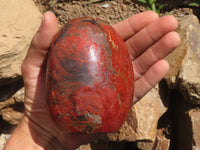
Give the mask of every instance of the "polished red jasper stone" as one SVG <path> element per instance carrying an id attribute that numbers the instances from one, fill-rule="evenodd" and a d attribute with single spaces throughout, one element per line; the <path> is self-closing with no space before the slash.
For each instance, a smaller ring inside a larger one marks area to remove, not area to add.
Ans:
<path id="1" fill-rule="evenodd" d="M 57 33 L 52 42 L 48 58 L 47 69 L 47 97 L 50 110 L 54 123 L 58 128 L 71 133 L 87 133 L 110 132 L 115 132 L 120 128 L 126 119 L 130 110 L 132 104 L 134 84 L 134 77 L 132 64 L 129 55 L 128 51 L 122 39 L 112 27 L 104 24 L 99 19 L 85 18 L 78 18 L 69 22 Z"/>

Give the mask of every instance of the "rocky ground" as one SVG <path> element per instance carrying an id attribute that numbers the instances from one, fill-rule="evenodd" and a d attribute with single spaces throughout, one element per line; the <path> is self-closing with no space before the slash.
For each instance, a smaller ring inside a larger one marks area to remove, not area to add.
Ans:
<path id="1" fill-rule="evenodd" d="M 178 32 L 181 36 L 182 42 L 180 46 L 166 59 L 170 62 L 171 69 L 163 81 L 153 89 L 138 103 L 133 107 L 129 117 L 120 131 L 116 133 L 109 134 L 101 139 L 90 144 L 81 146 L 78 150 L 131 150 L 135 149 L 144 150 L 148 150 L 187 149 L 200 149 L 200 106 L 199 108 L 200 100 L 200 61 L 200 29 L 199 25 L 200 11 L 198 5 L 194 7 L 189 6 L 186 0 L 159 0 L 157 4 L 160 5 L 164 4 L 164 8 L 161 11 L 160 16 L 171 14 L 176 16 L 179 21 L 179 27 Z M 24 92 L 22 79 L 20 71 L 20 66 L 28 47 L 32 36 L 40 24 L 41 16 L 45 11 L 53 11 L 59 20 L 60 27 L 69 20 L 75 18 L 85 16 L 97 17 L 112 25 L 134 14 L 147 10 L 147 6 L 134 0 L 71 0 L 32 0 L 8 0 L 0 0 L 3 9 L 0 8 L 0 25 L 0 52 L 0 150 L 1 150 L 9 137 L 12 131 L 23 115 L 23 97 Z M 194 0 L 189 2 L 198 2 Z M 35 2 L 37 7 L 33 6 Z"/>
<path id="2" fill-rule="evenodd" d="M 65 23 L 69 20 L 73 18 L 82 17 L 84 16 L 97 17 L 102 19 L 110 24 L 113 24 L 123 20 L 124 19 L 134 14 L 147 10 L 147 5 L 137 2 L 137 0 L 83 0 L 71 0 L 73 1 L 67 0 L 34 0 L 34 1 L 39 8 L 41 12 L 49 11 L 53 11 L 56 15 L 61 25 Z M 185 15 L 193 13 L 197 15 L 198 16 L 200 16 L 199 9 L 196 7 L 191 8 L 187 7 L 187 4 L 184 5 L 182 1 L 180 6 L 178 1 L 168 0 L 170 1 L 165 1 L 158 3 L 157 3 L 159 8 L 159 5 L 164 5 L 164 7 L 161 11 L 160 15 L 171 14 L 175 15 L 177 17 L 182 17 Z"/>

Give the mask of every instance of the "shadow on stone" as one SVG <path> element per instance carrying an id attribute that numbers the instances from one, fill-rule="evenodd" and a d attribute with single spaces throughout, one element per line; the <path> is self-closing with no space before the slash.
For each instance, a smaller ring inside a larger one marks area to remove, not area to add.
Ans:
<path id="1" fill-rule="evenodd" d="M 0 134 L 10 134 L 16 127 L 16 125 L 12 125 L 3 120 L 2 116 L 0 116 Z"/>
<path id="2" fill-rule="evenodd" d="M 192 150 L 192 145 L 194 144 L 192 139 L 193 135 L 192 130 L 192 124 L 187 112 L 190 109 L 187 104 L 183 99 L 183 98 L 178 91 L 174 90 L 175 91 L 172 91 L 170 108 L 168 108 L 172 111 L 170 111 L 170 115 L 173 121 L 173 124 L 171 137 L 170 150 Z"/>
<path id="3" fill-rule="evenodd" d="M 191 119 L 188 113 L 188 111 L 192 109 L 192 106 L 187 103 L 184 99 L 183 97 L 177 90 L 169 89 L 165 81 L 166 80 L 164 80 L 160 82 L 159 87 L 159 93 L 161 97 L 163 104 L 168 107 L 168 109 L 162 116 L 159 120 L 157 128 L 162 132 L 167 139 L 170 139 L 170 150 L 192 150 L 192 145 L 194 145 L 193 138 L 192 124 Z"/>
<path id="4" fill-rule="evenodd" d="M 137 147 L 137 143 L 135 142 L 129 142 L 124 141 L 120 142 L 114 142 L 100 143 L 102 142 L 96 143 L 92 143 L 91 145 L 91 149 L 94 150 L 139 150 Z"/>
<path id="5" fill-rule="evenodd" d="M 169 107 L 170 102 L 171 90 L 169 89 L 165 80 L 161 80 L 161 82 L 159 84 L 159 94 L 163 103 L 163 104 L 165 107 Z"/>
<path id="6" fill-rule="evenodd" d="M 21 88 L 24 86 L 23 79 L 21 78 L 19 79 L 15 82 L 8 84 L 0 86 L 0 102 L 8 99 Z"/>
<path id="7" fill-rule="evenodd" d="M 24 113 L 24 103 L 20 102 L 16 102 L 12 107 L 13 107 L 13 110 L 19 112 Z"/>

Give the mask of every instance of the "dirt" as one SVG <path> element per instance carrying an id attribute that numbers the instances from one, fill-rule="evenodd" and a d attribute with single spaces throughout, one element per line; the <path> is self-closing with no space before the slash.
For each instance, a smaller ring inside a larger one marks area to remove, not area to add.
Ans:
<path id="1" fill-rule="evenodd" d="M 123 20 L 128 17 L 143 11 L 148 10 L 147 5 L 137 2 L 137 0 L 106 0 L 108 1 L 102 0 L 71 0 L 73 1 L 65 0 L 34 0 L 35 4 L 39 7 L 40 11 L 43 13 L 47 11 L 51 11 L 54 12 L 58 19 L 60 26 L 61 26 L 71 19 L 81 17 L 96 17 L 102 19 L 106 22 L 111 25 Z M 164 5 L 164 7 L 161 11 L 160 16 L 166 15 L 167 14 L 171 14 L 179 18 L 189 14 L 193 13 L 199 17 L 200 17 L 200 12 L 199 7 L 190 7 L 186 4 L 180 1 L 185 1 L 183 0 L 178 0 L 176 1 L 172 0 L 168 0 L 170 1 L 161 2 L 157 2 L 158 5 Z"/>

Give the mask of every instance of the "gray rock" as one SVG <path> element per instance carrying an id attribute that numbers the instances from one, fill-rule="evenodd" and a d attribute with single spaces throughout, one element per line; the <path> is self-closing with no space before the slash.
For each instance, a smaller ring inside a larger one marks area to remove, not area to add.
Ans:
<path id="1" fill-rule="evenodd" d="M 181 43 L 178 48 L 173 51 L 166 59 L 167 59 L 170 65 L 170 69 L 168 73 L 165 78 L 170 89 L 177 89 L 183 96 L 186 101 L 192 104 L 194 104 L 199 105 L 200 103 L 200 27 L 199 22 L 196 16 L 192 15 L 188 15 L 179 20 L 179 29 L 177 30 L 181 37 Z"/>
<path id="2" fill-rule="evenodd" d="M 88 145 L 84 145 L 78 146 L 80 147 L 75 150 L 92 150 L 90 144 L 86 144 Z"/>
<path id="3" fill-rule="evenodd" d="M 0 102 L 0 115 L 2 115 L 3 120 L 9 123 L 10 124 L 14 125 L 19 123 L 19 122 L 22 118 L 24 114 L 24 88 L 23 88 L 18 91 L 10 98 L 9 99 L 2 102 Z"/>
<path id="4" fill-rule="evenodd" d="M 21 76 L 21 64 L 26 54 L 26 52 L 28 48 L 33 35 L 35 33 L 39 26 L 41 22 L 41 14 L 38 9 L 35 5 L 32 0 L 0 0 L 0 40 L 0 86 L 17 80 L 22 77 Z"/>
<path id="5" fill-rule="evenodd" d="M 8 140 L 10 136 L 10 134 L 1 134 L 0 137 L 0 150 L 3 150 L 5 145 Z"/>
<path id="6" fill-rule="evenodd" d="M 170 139 L 167 139 L 165 135 L 164 135 L 162 130 L 164 129 L 159 129 L 157 133 L 156 143 L 155 141 L 154 144 L 154 149 L 152 150 L 169 150 L 170 148 Z"/>
<path id="7" fill-rule="evenodd" d="M 194 142 L 194 143 L 193 147 L 197 147 L 195 148 L 199 147 L 197 148 L 200 149 L 200 132 L 199 134 L 200 130 L 200 108 L 195 108 L 197 109 L 193 109 L 189 110 L 188 114 L 191 122 L 192 130 L 193 135 L 192 138 Z"/>

